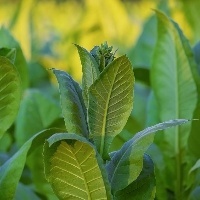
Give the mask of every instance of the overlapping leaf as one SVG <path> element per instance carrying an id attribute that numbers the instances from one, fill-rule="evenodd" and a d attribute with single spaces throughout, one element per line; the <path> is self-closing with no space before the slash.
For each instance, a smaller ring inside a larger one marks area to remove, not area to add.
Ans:
<path id="1" fill-rule="evenodd" d="M 180 119 L 178 120 L 172 120 L 161 123 L 154 126 L 149 127 L 140 132 L 139 132 L 130 140 L 123 145 L 122 148 L 113 154 L 111 160 L 107 165 L 106 167 L 109 175 L 109 179 L 111 184 L 111 187 L 114 193 L 125 188 L 126 187 L 135 180 L 139 175 L 143 167 L 143 156 L 145 152 L 149 146 L 153 141 L 156 130 L 157 131 L 172 127 L 173 126 L 180 125 L 184 123 L 188 122 L 188 120 Z"/>
<path id="2" fill-rule="evenodd" d="M 82 95 L 82 91 L 78 84 L 74 81 L 70 75 L 62 71 L 53 69 L 53 71 L 56 76 L 57 79 L 59 84 L 60 94 L 60 98 L 62 110 L 62 112 L 64 119 L 67 131 L 69 132 L 78 134 L 83 135 L 88 138 L 88 128 L 87 123 L 86 110 L 83 99 Z"/>
<path id="3" fill-rule="evenodd" d="M 121 56 L 115 60 L 109 65 L 103 71 L 98 78 L 90 88 L 89 91 L 89 97 L 88 120 L 91 137 L 92 137 L 98 150 L 103 157 L 106 158 L 108 153 L 109 147 L 113 139 L 123 128 L 129 116 L 132 109 L 133 99 L 133 91 L 134 77 L 131 64 L 126 56 Z"/>
<path id="4" fill-rule="evenodd" d="M 60 133 L 53 136 L 46 142 L 44 148 L 44 152 L 45 172 L 47 179 L 51 184 L 56 195 L 61 199 L 92 199 L 111 199 L 111 196 L 108 184 L 106 184 L 105 179 L 105 173 L 104 176 L 101 168 L 98 162 L 102 163 L 101 158 L 97 156 L 97 153 L 92 144 L 87 141 L 86 139 L 75 134 L 68 134 Z M 60 142 L 58 141 L 63 140 Z"/>
<path id="5" fill-rule="evenodd" d="M 9 128 L 14 121 L 17 114 L 20 102 L 21 92 L 21 83 L 20 78 L 18 72 L 13 64 L 7 58 L 0 56 L 0 137 L 1 139 L 3 133 Z"/>
<path id="6" fill-rule="evenodd" d="M 76 45 L 76 46 L 78 50 L 81 61 L 82 67 L 82 74 L 83 72 L 82 80 L 83 92 L 83 96 L 85 103 L 86 107 L 88 107 L 88 90 L 91 85 L 92 85 L 99 75 L 100 73 L 98 67 L 98 66 L 95 60 L 87 50 L 82 47 L 78 45 Z"/>

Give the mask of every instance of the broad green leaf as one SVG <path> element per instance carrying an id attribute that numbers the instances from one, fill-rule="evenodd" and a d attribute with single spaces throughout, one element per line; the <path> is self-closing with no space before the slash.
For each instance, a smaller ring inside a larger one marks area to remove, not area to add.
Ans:
<path id="1" fill-rule="evenodd" d="M 98 77 L 100 73 L 98 68 L 98 64 L 97 63 L 93 57 L 87 50 L 82 47 L 78 45 L 74 45 L 77 47 L 78 51 L 81 61 L 82 67 L 82 71 L 83 75 L 82 78 L 83 96 L 85 103 L 85 104 L 88 109 L 88 90 L 89 88 L 94 82 Z"/>
<path id="2" fill-rule="evenodd" d="M 14 64 L 16 57 L 16 49 L 14 48 L 10 49 L 6 48 L 0 48 L 0 56 L 4 56 L 9 59 L 12 63 L 13 64 Z"/>
<path id="3" fill-rule="evenodd" d="M 47 140 L 44 147 L 44 154 L 45 172 L 48 182 L 50 182 L 55 193 L 58 197 L 60 199 L 111 199 L 110 189 L 108 187 L 108 182 L 106 183 L 105 173 L 102 168 L 103 162 L 96 151 L 93 145 L 84 138 L 78 135 L 74 134 L 67 134 L 61 133 L 55 135 Z"/>
<path id="4" fill-rule="evenodd" d="M 197 161 L 194 166 L 190 169 L 189 173 L 190 173 L 199 168 L 200 168 L 200 159 L 198 160 Z"/>
<path id="5" fill-rule="evenodd" d="M 0 197 L 4 197 L 4 199 L 8 200 L 12 200 L 14 197 L 17 186 L 24 168 L 27 156 L 37 148 L 43 144 L 46 138 L 50 137 L 50 136 L 56 132 L 61 131 L 58 129 L 49 129 L 44 131 L 43 131 L 35 135 L 30 139 L 6 162 L 0 167 Z"/>
<path id="6" fill-rule="evenodd" d="M 0 56 L 0 138 L 1 138 L 4 132 L 11 126 L 14 121 L 18 111 L 20 103 L 21 93 L 21 83 L 19 75 L 14 65 L 5 57 Z"/>
<path id="7" fill-rule="evenodd" d="M 134 77 L 131 64 L 126 56 L 121 56 L 115 60 L 105 68 L 98 78 L 90 88 L 89 91 L 89 97 L 88 120 L 90 132 L 90 136 L 94 141 L 97 149 L 103 157 L 103 158 L 107 158 L 110 145 L 113 139 L 116 135 L 120 133 L 126 123 L 129 116 L 131 112 L 133 103 L 133 93 Z"/>
<path id="8" fill-rule="evenodd" d="M 190 48 L 189 50 L 189 44 L 185 44 L 187 42 L 177 24 L 172 21 L 166 16 L 160 12 L 156 11 L 158 22 L 158 38 L 155 50 L 154 55 L 151 74 L 151 79 L 154 92 L 158 103 L 159 113 L 160 120 L 163 121 L 171 119 L 181 118 L 192 119 L 194 110 L 196 106 L 197 100 L 197 91 L 192 72 L 191 68 L 193 68 L 194 63 L 192 59 L 192 53 Z M 179 154 L 180 149 L 186 147 L 187 143 L 188 136 L 191 128 L 191 124 L 189 123 L 185 126 L 177 127 L 166 132 L 165 138 L 168 143 L 170 148 L 174 150 L 174 145 L 176 150 L 175 155 Z"/>
<path id="9" fill-rule="evenodd" d="M 20 75 L 20 76 L 22 83 L 22 87 L 23 89 L 27 88 L 29 83 L 28 76 L 28 69 L 26 61 L 20 46 L 16 40 L 12 37 L 8 30 L 3 27 L 1 27 L 0 30 L 0 48 L 4 47 L 9 48 L 15 48 L 17 53 L 16 55 L 15 64 L 16 67 Z"/>
<path id="10" fill-rule="evenodd" d="M 128 186 L 122 190 L 116 192 L 115 197 L 116 200 L 122 200 L 126 199 L 131 200 L 154 200 L 155 197 L 156 181 L 154 173 L 154 166 L 153 162 L 150 157 L 146 154 L 144 154 L 143 161 L 143 168 L 140 174 L 136 180 L 134 181 Z"/>
<path id="11" fill-rule="evenodd" d="M 82 95 L 82 91 L 78 83 L 74 81 L 70 75 L 62 71 L 53 69 L 53 71 L 56 76 L 57 79 L 59 84 L 60 94 L 60 99 L 62 111 L 62 115 L 63 115 L 67 131 L 73 133 L 79 134 L 88 137 L 88 129 L 87 120 L 86 107 L 85 107 Z"/>
<path id="12" fill-rule="evenodd" d="M 16 122 L 16 130 L 15 134 L 18 147 L 19 146 L 23 145 L 28 139 L 38 132 L 43 130 L 49 128 L 52 123 L 60 117 L 61 117 L 61 110 L 59 104 L 56 104 L 58 103 L 54 101 L 54 99 L 49 97 L 40 91 L 36 89 L 30 89 L 25 91 L 20 107 Z"/>
<path id="13" fill-rule="evenodd" d="M 114 193 L 125 188 L 126 187 L 135 180 L 136 180 L 140 173 L 143 167 L 143 156 L 145 152 L 153 141 L 155 133 L 155 132 L 178 125 L 184 124 L 185 123 L 189 121 L 190 120 L 181 119 L 178 119 L 174 120 L 170 120 L 147 128 L 142 131 L 138 132 L 133 138 L 125 143 L 120 150 L 116 151 L 114 155 L 112 157 L 110 162 L 106 166 L 112 190 Z"/>

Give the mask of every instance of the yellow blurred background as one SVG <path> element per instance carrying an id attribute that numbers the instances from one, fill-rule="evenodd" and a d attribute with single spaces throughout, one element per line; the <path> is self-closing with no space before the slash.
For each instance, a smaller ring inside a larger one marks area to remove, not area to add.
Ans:
<path id="1" fill-rule="evenodd" d="M 144 22 L 155 13 L 152 9 L 156 9 L 160 3 L 166 2 L 171 16 L 181 27 L 188 38 L 195 42 L 195 37 L 185 17 L 183 1 L 165 0 L 120 0 L 34 0 L 0 0 L 0 26 L 6 27 L 12 34 L 20 44 L 27 61 L 32 60 L 40 60 L 48 68 L 53 68 L 62 69 L 71 73 L 77 81 L 81 79 L 81 67 L 76 50 L 72 43 L 76 43 L 90 50 L 94 45 L 98 45 L 105 41 L 114 47 L 114 50 L 118 49 L 117 54 L 125 54 L 128 50 L 133 47 L 141 33 Z"/>

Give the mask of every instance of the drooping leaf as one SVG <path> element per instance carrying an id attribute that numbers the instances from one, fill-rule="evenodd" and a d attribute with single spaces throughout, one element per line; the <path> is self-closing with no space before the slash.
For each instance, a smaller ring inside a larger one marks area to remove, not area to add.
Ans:
<path id="1" fill-rule="evenodd" d="M 105 172 L 103 168 L 103 163 L 101 159 L 92 144 L 82 137 L 78 135 L 74 134 L 69 134 L 61 133 L 55 135 L 47 140 L 44 147 L 44 154 L 45 172 L 47 179 L 50 183 L 55 193 L 59 199 L 99 199 L 111 199 L 110 189 L 108 183 L 106 180 Z"/>
<path id="2" fill-rule="evenodd" d="M 153 141 L 155 133 L 155 132 L 178 125 L 180 125 L 189 121 L 189 120 L 182 119 L 179 119 L 175 120 L 170 120 L 147 128 L 142 131 L 138 132 L 133 138 L 125 143 L 120 150 L 116 151 L 114 155 L 112 156 L 111 161 L 107 164 L 106 168 L 108 172 L 108 175 L 110 182 L 112 190 L 114 193 L 125 188 L 126 187 L 135 180 L 139 175 L 143 167 L 143 156 L 145 152 Z"/>
<path id="3" fill-rule="evenodd" d="M 89 91 L 89 98 L 88 119 L 89 127 L 91 136 L 93 139 L 98 150 L 103 157 L 103 158 L 107 158 L 110 145 L 113 139 L 123 128 L 129 116 L 132 109 L 133 99 L 133 93 L 134 77 L 131 64 L 126 56 L 121 56 L 115 60 L 109 65 L 103 71 L 98 78 L 90 88 Z"/>
<path id="4" fill-rule="evenodd" d="M 136 180 L 134 181 L 128 186 L 122 190 L 116 192 L 115 197 L 116 200 L 122 200 L 126 199 L 133 200 L 154 200 L 155 197 L 156 183 L 154 171 L 154 167 L 153 162 L 150 157 L 146 154 L 144 154 L 143 161 L 143 168 L 140 174 Z"/>
<path id="5" fill-rule="evenodd" d="M 62 111 L 67 131 L 69 132 L 78 134 L 83 135 L 88 138 L 88 129 L 87 120 L 86 107 L 85 107 L 82 95 L 82 91 L 79 85 L 74 81 L 70 75 L 62 71 L 53 69 L 53 71 L 56 76 L 57 79 L 59 84 L 60 94 L 60 99 Z"/>
<path id="6" fill-rule="evenodd" d="M 14 48 L 11 49 L 7 48 L 0 48 L 0 56 L 3 56 L 9 59 L 12 63 L 13 64 L 14 64 L 16 57 L 16 49 Z"/>
<path id="7" fill-rule="evenodd" d="M 97 78 L 99 76 L 100 72 L 98 68 L 98 65 L 94 58 L 87 50 L 82 47 L 78 45 L 74 45 L 77 47 L 79 55 L 81 60 L 82 68 L 82 74 L 83 72 L 82 79 L 83 92 L 83 96 L 85 103 L 85 104 L 88 109 L 88 90 L 89 88 L 94 82 Z"/>
<path id="8" fill-rule="evenodd" d="M 45 139 L 49 137 L 56 132 L 61 131 L 58 129 L 50 129 L 41 132 L 35 135 L 30 139 L 7 161 L 0 167 L 0 197 L 4 197 L 4 199 L 8 199 L 9 200 L 13 199 L 19 181 L 26 161 L 27 155 L 29 154 L 44 143 Z"/>
<path id="9" fill-rule="evenodd" d="M 0 56 L 0 138 L 1 138 L 4 132 L 11 126 L 14 121 L 18 111 L 20 103 L 21 93 L 21 83 L 19 75 L 14 65 L 5 57 Z"/>
<path id="10" fill-rule="evenodd" d="M 20 76 L 22 83 L 22 87 L 23 89 L 27 88 L 29 83 L 28 76 L 28 69 L 26 61 L 20 46 L 16 40 L 12 37 L 8 30 L 3 27 L 1 27 L 0 30 L 0 48 L 6 47 L 7 48 L 15 48 L 17 53 L 16 54 L 15 65 L 20 75 Z"/>
<path id="11" fill-rule="evenodd" d="M 16 123 L 16 130 L 15 134 L 18 147 L 22 145 L 35 134 L 38 132 L 48 128 L 54 121 L 60 117 L 61 117 L 61 112 L 59 104 L 49 97 L 40 91 L 36 89 L 28 89 L 30 90 L 26 90 L 23 98 L 21 104 L 17 118 Z"/>

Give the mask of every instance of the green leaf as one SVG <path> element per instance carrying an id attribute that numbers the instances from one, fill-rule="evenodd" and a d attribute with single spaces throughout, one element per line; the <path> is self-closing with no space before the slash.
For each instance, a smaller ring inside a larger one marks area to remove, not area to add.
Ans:
<path id="1" fill-rule="evenodd" d="M 16 57 L 16 49 L 14 48 L 11 49 L 7 48 L 0 48 L 0 56 L 4 56 L 9 59 L 12 63 L 13 64 L 14 64 Z"/>
<path id="2" fill-rule="evenodd" d="M 155 132 L 178 125 L 184 124 L 185 123 L 189 121 L 190 120 L 181 119 L 178 119 L 174 120 L 170 120 L 147 128 L 142 131 L 138 132 L 133 138 L 125 143 L 120 150 L 116 151 L 114 155 L 112 156 L 111 161 L 107 164 L 106 168 L 108 172 L 108 178 L 109 178 L 112 190 L 114 193 L 117 191 L 124 189 L 126 187 L 135 180 L 139 175 L 143 167 L 143 156 L 145 152 L 153 141 L 155 133 Z"/>
<path id="3" fill-rule="evenodd" d="M 158 104 L 160 120 L 163 121 L 171 119 L 181 118 L 192 119 L 194 110 L 196 106 L 197 100 L 197 92 L 196 87 L 191 69 L 193 67 L 194 63 L 191 56 L 192 52 L 189 48 L 189 44 L 184 44 L 187 42 L 177 24 L 172 21 L 166 16 L 162 12 L 156 11 L 158 22 L 158 39 L 154 54 L 151 75 L 151 79 L 153 88 Z M 174 149 L 174 145 L 175 143 L 176 155 L 181 148 L 185 148 L 187 144 L 187 139 L 190 131 L 191 125 L 189 122 L 186 126 L 177 127 L 169 130 L 165 137 L 168 142 L 171 149 Z M 178 142 L 181 145 L 178 148 Z M 180 136 L 181 133 L 185 133 Z"/>
<path id="4" fill-rule="evenodd" d="M 70 75 L 62 71 L 56 70 L 54 69 L 53 71 L 56 76 L 57 79 L 59 84 L 60 94 L 60 98 L 62 110 L 62 112 L 64 119 L 67 131 L 69 132 L 78 134 L 83 135 L 88 138 L 88 134 L 87 117 L 86 110 L 83 99 L 82 95 L 82 91 L 79 85 L 74 81 Z"/>
<path id="5" fill-rule="evenodd" d="M 11 126 L 15 119 L 19 108 L 21 95 L 21 83 L 19 75 L 14 65 L 7 58 L 0 56 L 0 138 L 1 138 L 4 132 Z"/>
<path id="6" fill-rule="evenodd" d="M 190 173 L 199 168 L 200 168 L 200 159 L 198 160 L 197 161 L 194 166 L 190 169 L 189 173 Z"/>
<path id="7" fill-rule="evenodd" d="M 150 157 L 146 154 L 144 154 L 143 161 L 143 168 L 140 174 L 136 180 L 134 181 L 128 186 L 122 190 L 116 192 L 115 197 L 116 200 L 122 200 L 126 199 L 131 200 L 153 200 L 155 197 L 155 190 L 156 182 L 154 172 L 154 167 L 153 162 Z"/>
<path id="8" fill-rule="evenodd" d="M 82 72 L 83 74 L 82 78 L 83 96 L 85 103 L 85 104 L 88 109 L 88 90 L 89 88 L 94 82 L 98 77 L 100 73 L 99 68 L 98 70 L 98 65 L 94 58 L 87 50 L 80 46 L 75 44 L 76 48 L 77 47 L 79 55 L 81 60 L 82 68 Z"/>
<path id="9" fill-rule="evenodd" d="M 55 135 L 47 140 L 44 147 L 44 153 L 45 173 L 48 180 L 52 186 L 55 193 L 59 199 L 111 199 L 110 189 L 108 187 L 108 183 L 104 180 L 106 179 L 105 174 L 102 167 L 103 163 L 101 159 L 92 144 L 82 137 L 78 135 L 74 134 L 69 134 L 61 133 Z"/>
<path id="10" fill-rule="evenodd" d="M 133 99 L 133 93 L 134 77 L 131 64 L 126 56 L 121 56 L 115 60 L 109 65 L 103 71 L 98 78 L 90 88 L 89 91 L 89 98 L 88 119 L 89 127 L 91 136 L 95 143 L 97 149 L 104 158 L 108 158 L 108 151 L 111 143 L 113 139 L 116 135 L 120 133 L 127 121 L 132 109 Z"/>
<path id="11" fill-rule="evenodd" d="M 49 137 L 56 132 L 61 131 L 58 129 L 49 129 L 44 131 L 43 131 L 35 135 L 29 140 L 7 161 L 0 167 L 0 197 L 4 197 L 4 199 L 11 200 L 14 198 L 15 192 L 22 173 L 26 161 L 27 155 L 34 151 L 37 148 L 44 143 L 44 140 Z"/>
<path id="12" fill-rule="evenodd" d="M 4 47 L 9 48 L 15 48 L 17 53 L 16 55 L 15 64 L 16 67 L 20 75 L 20 76 L 22 83 L 22 87 L 23 89 L 27 88 L 29 83 L 28 70 L 27 64 L 24 56 L 20 46 L 16 40 L 12 37 L 8 30 L 3 27 L 1 27 L 0 30 L 0 48 Z"/>
<path id="13" fill-rule="evenodd" d="M 15 133 L 16 137 L 17 145 L 20 146 L 23 144 L 36 133 L 50 127 L 51 124 L 57 119 L 61 116 L 61 110 L 59 104 L 49 97 L 40 91 L 36 89 L 28 89 L 30 90 L 26 90 L 23 98 L 21 104 L 17 118 L 16 123 L 16 131 Z"/>

